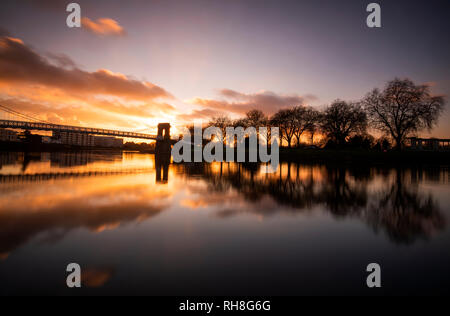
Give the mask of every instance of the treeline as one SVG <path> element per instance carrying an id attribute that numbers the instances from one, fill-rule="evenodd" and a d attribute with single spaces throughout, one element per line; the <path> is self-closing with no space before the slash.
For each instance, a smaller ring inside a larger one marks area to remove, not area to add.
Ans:
<path id="1" fill-rule="evenodd" d="M 314 136 L 320 134 L 324 146 L 339 148 L 351 146 L 356 147 L 387 149 L 393 146 L 400 150 L 404 145 L 406 139 L 424 129 L 432 130 L 444 108 L 445 100 L 443 96 L 435 96 L 431 94 L 430 85 L 417 85 L 408 79 L 401 80 L 396 78 L 386 84 L 383 90 L 375 89 L 370 92 L 361 100 L 354 102 L 339 100 L 335 101 L 320 111 L 309 106 L 298 105 L 291 108 L 281 109 L 270 117 L 261 111 L 256 109 L 248 112 L 245 117 L 233 121 L 227 116 L 214 117 L 207 125 L 222 128 L 224 136 L 227 126 L 257 127 L 279 127 L 280 137 L 288 147 L 301 146 L 301 137 L 308 136 L 310 144 L 314 144 Z M 376 141 L 369 133 L 368 130 L 378 130 L 383 136 Z"/>
<path id="2" fill-rule="evenodd" d="M 140 143 L 130 142 L 126 142 L 122 147 L 123 150 L 135 151 L 146 152 L 151 152 L 151 153 L 155 151 L 155 143 L 143 143 L 145 142 Z"/>

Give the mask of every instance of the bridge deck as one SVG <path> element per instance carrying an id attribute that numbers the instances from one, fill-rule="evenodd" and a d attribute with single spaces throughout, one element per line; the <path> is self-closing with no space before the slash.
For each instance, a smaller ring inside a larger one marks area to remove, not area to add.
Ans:
<path id="1" fill-rule="evenodd" d="M 112 136 L 128 138 L 136 138 L 143 139 L 156 140 L 158 136 L 141 133 L 130 132 L 113 130 L 94 128 L 81 127 L 73 126 L 52 124 L 46 123 L 30 122 L 20 121 L 4 120 L 0 120 L 0 128 L 11 128 L 15 129 L 36 130 L 79 133 L 98 135 L 108 136 Z"/>

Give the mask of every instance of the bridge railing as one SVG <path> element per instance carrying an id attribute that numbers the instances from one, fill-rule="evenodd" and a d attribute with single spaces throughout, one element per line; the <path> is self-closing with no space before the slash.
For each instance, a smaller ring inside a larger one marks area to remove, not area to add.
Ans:
<path id="1" fill-rule="evenodd" d="M 43 130 L 47 131 L 68 132 L 72 132 L 79 133 L 100 135 L 107 136 L 113 136 L 129 138 L 135 138 L 155 140 L 157 139 L 157 135 L 152 135 L 141 133 L 129 132 L 123 131 L 93 128 L 54 124 L 34 122 L 17 121 L 7 120 L 0 120 L 0 128 L 13 128 L 31 130 Z"/>

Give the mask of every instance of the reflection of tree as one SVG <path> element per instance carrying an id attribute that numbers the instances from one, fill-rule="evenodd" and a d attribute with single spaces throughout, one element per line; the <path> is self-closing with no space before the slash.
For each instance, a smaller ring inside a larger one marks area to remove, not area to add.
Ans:
<path id="1" fill-rule="evenodd" d="M 367 182 L 360 182 L 356 185 L 352 185 L 348 180 L 345 168 L 329 168 L 326 175 L 327 179 L 325 182 L 321 191 L 321 197 L 330 212 L 336 216 L 342 217 L 357 214 L 367 205 Z"/>
<path id="2" fill-rule="evenodd" d="M 406 185 L 404 172 L 397 169 L 395 181 L 390 188 L 386 189 L 381 195 L 370 207 L 366 217 L 367 222 L 377 231 L 384 230 L 392 241 L 403 243 L 411 243 L 420 238 L 426 239 L 436 231 L 441 230 L 445 227 L 445 219 L 440 212 L 437 204 L 431 195 L 423 195 L 418 192 L 417 186 L 411 185 Z"/>
<path id="3" fill-rule="evenodd" d="M 443 229 L 446 223 L 431 195 L 426 196 L 418 192 L 417 188 L 405 179 L 404 173 L 401 171 L 355 167 L 332 167 L 322 168 L 311 166 L 285 164 L 281 167 L 287 171 L 276 176 L 258 176 L 258 166 L 243 164 L 224 170 L 222 164 L 218 170 L 206 164 L 196 166 L 196 176 L 201 176 L 209 182 L 208 191 L 220 192 L 225 195 L 232 188 L 250 202 L 259 201 L 265 197 L 269 197 L 281 205 L 289 206 L 288 210 L 295 213 L 308 211 L 317 206 L 325 205 L 327 211 L 339 218 L 354 217 L 366 222 L 377 231 L 384 230 L 392 241 L 399 243 L 412 242 L 417 239 L 429 237 L 433 232 Z M 381 186 L 389 186 L 389 179 L 388 174 L 396 173 L 396 182 L 381 194 L 368 190 L 368 186 L 376 173 L 382 181 Z M 251 208 L 260 215 L 269 215 L 282 210 L 286 212 L 286 208 Z M 230 216 L 240 212 L 227 209 L 226 215 Z M 319 175 L 313 176 L 313 169 L 318 170 Z M 298 177 L 300 173 L 304 173 L 302 177 Z"/>
<path id="4" fill-rule="evenodd" d="M 196 166 L 196 170 L 202 172 L 202 176 L 208 180 L 210 190 L 225 193 L 232 188 L 236 190 L 249 201 L 257 201 L 265 196 L 269 196 L 279 204 L 289 206 L 296 212 L 311 208 L 320 204 L 326 204 L 333 213 L 337 215 L 341 213 L 348 216 L 348 209 L 360 209 L 366 206 L 367 200 L 366 188 L 367 184 L 363 181 L 351 185 L 348 180 L 346 170 L 338 168 L 329 168 L 323 172 L 321 181 L 313 178 L 312 173 L 314 166 L 303 166 L 295 164 L 287 163 L 286 174 L 262 178 L 257 176 L 260 167 L 255 164 L 245 164 L 237 165 L 233 171 L 223 171 L 222 165 L 219 171 L 211 169 L 208 165 Z M 309 177 L 299 177 L 299 172 L 308 170 Z M 188 166 L 188 174 L 192 174 L 192 166 Z"/>

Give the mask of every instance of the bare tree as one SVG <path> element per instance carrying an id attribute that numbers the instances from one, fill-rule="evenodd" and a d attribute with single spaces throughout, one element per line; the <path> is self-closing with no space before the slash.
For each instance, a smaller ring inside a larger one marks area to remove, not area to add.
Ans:
<path id="1" fill-rule="evenodd" d="M 243 127 L 245 128 L 249 126 L 249 122 L 248 121 L 245 117 L 240 117 L 242 118 L 235 119 L 232 124 L 233 124 L 232 126 L 236 128 L 237 127 Z"/>
<path id="2" fill-rule="evenodd" d="M 322 117 L 320 112 L 316 110 L 312 109 L 311 113 L 309 114 L 313 117 L 312 118 L 313 123 L 308 127 L 307 132 L 309 133 L 310 139 L 310 144 L 313 145 L 314 143 L 314 135 L 318 132 L 320 128 L 320 124 Z"/>
<path id="3" fill-rule="evenodd" d="M 229 127 L 233 126 L 233 122 L 228 116 L 222 115 L 220 116 L 214 117 L 209 121 L 208 126 L 212 126 L 220 128 L 222 132 L 222 139 L 219 139 L 219 141 L 226 143 L 226 128 Z"/>
<path id="4" fill-rule="evenodd" d="M 293 109 L 282 109 L 275 113 L 272 118 L 270 122 L 272 126 L 279 127 L 279 131 L 281 140 L 286 140 L 289 148 L 291 148 L 295 130 L 295 117 Z"/>
<path id="5" fill-rule="evenodd" d="M 375 89 L 367 95 L 363 101 L 364 106 L 369 116 L 373 127 L 392 137 L 395 142 L 397 149 L 401 149 L 407 136 L 418 131 L 425 129 L 431 130 L 436 123 L 444 107 L 445 101 L 443 96 L 431 96 L 429 85 L 415 85 L 410 79 L 401 80 L 396 78 L 388 83 L 383 91 Z"/>
<path id="6" fill-rule="evenodd" d="M 337 100 L 327 107 L 322 115 L 321 122 L 321 128 L 324 134 L 325 134 L 339 145 L 345 144 L 349 136 L 359 133 L 365 133 L 367 128 L 367 115 L 358 103 L 349 103 L 341 100 Z"/>
<path id="7" fill-rule="evenodd" d="M 252 126 L 256 128 L 263 127 L 267 126 L 268 120 L 268 118 L 262 111 L 254 109 L 256 110 L 247 111 L 246 116 L 246 120 L 248 124 L 248 126 Z"/>
<path id="8" fill-rule="evenodd" d="M 243 120 L 245 121 L 247 127 L 251 126 L 256 128 L 258 137 L 258 139 L 263 138 L 269 145 L 270 141 L 271 135 L 270 125 L 270 121 L 267 115 L 265 115 L 262 111 L 254 109 L 254 110 L 247 111 L 246 116 Z M 267 128 L 267 132 L 263 134 L 260 133 L 259 128 L 261 127 L 265 127 Z"/>
<path id="9" fill-rule="evenodd" d="M 294 130 L 293 134 L 296 139 L 296 144 L 300 146 L 300 139 L 303 133 L 314 130 L 314 126 L 316 125 L 318 117 L 318 112 L 310 107 L 300 106 L 292 108 L 292 112 L 295 120 L 294 125 Z"/>

